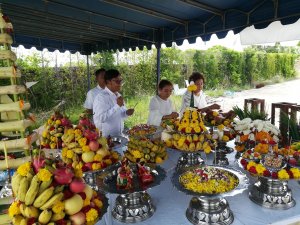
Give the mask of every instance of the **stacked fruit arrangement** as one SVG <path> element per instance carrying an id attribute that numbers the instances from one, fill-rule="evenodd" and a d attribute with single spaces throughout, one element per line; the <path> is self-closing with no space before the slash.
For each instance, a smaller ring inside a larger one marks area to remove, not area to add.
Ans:
<path id="1" fill-rule="evenodd" d="M 86 117 L 82 117 L 79 121 L 79 124 L 74 128 L 68 129 L 62 137 L 63 144 L 62 153 L 62 159 L 67 165 L 71 165 L 77 172 L 81 171 L 82 172 L 103 169 L 115 163 L 119 160 L 119 155 L 117 152 L 110 150 L 108 146 L 107 139 L 99 135 L 99 131 L 95 128 L 94 124 Z"/>
<path id="2" fill-rule="evenodd" d="M 42 148 L 50 149 L 61 149 L 62 147 L 62 139 L 61 139 L 64 133 L 65 129 L 73 128 L 70 120 L 65 116 L 58 112 L 55 112 L 47 121 L 44 126 L 44 129 L 42 133 L 42 139 L 41 144 Z"/>
<path id="3" fill-rule="evenodd" d="M 125 157 L 130 161 L 135 163 L 135 162 L 156 163 L 162 163 L 167 157 L 167 153 L 163 142 L 159 140 L 152 140 L 145 138 L 137 138 L 131 137 L 129 141 L 127 150 L 124 154 Z"/>
<path id="4" fill-rule="evenodd" d="M 189 108 L 184 112 L 183 116 L 180 121 L 176 125 L 178 132 L 173 134 L 168 137 L 164 138 L 164 141 L 167 147 L 178 149 L 184 151 L 192 152 L 202 150 L 206 153 L 210 153 L 212 149 L 216 146 L 216 142 L 209 133 L 204 125 L 201 113 L 195 109 Z"/>
<path id="5" fill-rule="evenodd" d="M 208 126 L 217 126 L 222 124 L 226 127 L 230 127 L 232 122 L 236 115 L 235 115 L 234 111 L 231 110 L 225 113 L 225 112 L 218 111 L 212 110 L 208 110 L 205 115 L 204 118 L 204 123 Z"/>
<path id="6" fill-rule="evenodd" d="M 137 125 L 133 127 L 129 130 L 128 131 L 129 136 L 145 136 L 154 134 L 157 130 L 157 127 L 156 127 L 152 125 L 144 124 L 140 124 L 138 125 Z"/>
<path id="7" fill-rule="evenodd" d="M 86 224 L 95 224 L 100 217 L 103 210 L 103 201 L 99 195 L 83 182 L 82 178 L 76 177 L 72 169 L 65 167 L 57 162 L 47 160 L 40 158 L 36 158 L 33 163 L 29 162 L 22 164 L 12 178 L 12 188 L 15 199 L 9 208 L 8 213 L 11 218 L 13 224 L 56 224 L 60 225 L 73 224 L 77 225 Z"/>

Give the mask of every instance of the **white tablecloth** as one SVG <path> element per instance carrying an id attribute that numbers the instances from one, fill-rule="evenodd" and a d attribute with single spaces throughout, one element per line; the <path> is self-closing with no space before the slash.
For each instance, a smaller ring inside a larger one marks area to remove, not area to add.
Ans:
<path id="1" fill-rule="evenodd" d="M 134 223 L 137 225 L 186 225 L 191 224 L 185 216 L 185 212 L 192 197 L 178 191 L 172 184 L 170 178 L 171 178 L 178 159 L 181 154 L 168 149 L 169 159 L 161 166 L 167 170 L 167 178 L 158 186 L 147 191 L 151 196 L 156 209 L 155 213 L 151 218 L 139 223 Z M 227 200 L 234 215 L 234 220 L 232 225 L 265 225 L 267 224 L 286 225 L 291 222 L 300 220 L 300 185 L 297 181 L 289 181 L 289 186 L 293 193 L 293 196 L 297 203 L 294 207 L 287 210 L 273 210 L 262 207 L 252 202 L 248 197 L 249 190 L 247 190 L 240 194 L 234 196 L 226 197 Z M 110 206 L 107 213 L 96 225 L 119 225 L 124 224 L 111 217 L 111 210 L 115 203 L 114 201 L 117 195 L 113 194 L 107 194 L 110 200 Z M 234 161 L 235 151 L 228 156 L 231 166 L 238 167 Z M 208 164 L 212 164 L 213 154 L 211 154 L 206 160 Z M 255 181 L 255 178 L 250 177 L 250 182 L 252 185 Z"/>

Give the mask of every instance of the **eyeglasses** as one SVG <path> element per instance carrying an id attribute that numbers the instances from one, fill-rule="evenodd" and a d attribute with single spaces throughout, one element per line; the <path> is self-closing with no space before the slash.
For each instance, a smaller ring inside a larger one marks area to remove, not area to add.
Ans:
<path id="1" fill-rule="evenodd" d="M 111 80 L 118 84 L 122 84 L 123 83 L 123 79 L 113 79 Z"/>

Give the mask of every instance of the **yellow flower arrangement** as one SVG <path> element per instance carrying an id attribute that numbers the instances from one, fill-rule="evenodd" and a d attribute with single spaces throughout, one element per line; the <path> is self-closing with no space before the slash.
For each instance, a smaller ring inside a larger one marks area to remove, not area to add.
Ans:
<path id="1" fill-rule="evenodd" d="M 263 172 L 267 169 L 261 164 L 257 164 L 256 167 L 257 174 L 261 176 L 262 174 L 263 176 Z"/>
<path id="2" fill-rule="evenodd" d="M 10 205 L 10 206 L 8 210 L 8 215 L 12 218 L 17 215 L 21 214 L 19 204 L 20 206 L 20 202 L 16 201 L 14 202 Z"/>
<path id="3" fill-rule="evenodd" d="M 27 176 L 31 168 L 31 162 L 27 162 L 18 167 L 17 171 L 20 175 L 25 176 Z"/>
<path id="4" fill-rule="evenodd" d="M 57 202 L 53 205 L 52 210 L 54 213 L 60 213 L 64 210 L 65 206 L 63 202 L 59 201 Z"/>
<path id="5" fill-rule="evenodd" d="M 297 168 L 291 168 L 290 170 L 293 174 L 294 178 L 296 179 L 300 178 L 300 170 Z"/>
<path id="6" fill-rule="evenodd" d="M 85 138 L 80 138 L 78 141 L 79 145 L 82 147 L 86 145 L 87 141 L 88 140 L 84 137 Z"/>
<path id="7" fill-rule="evenodd" d="M 285 169 L 281 169 L 278 173 L 278 178 L 281 179 L 289 179 L 289 175 Z"/>
<path id="8" fill-rule="evenodd" d="M 71 150 L 67 150 L 66 157 L 70 159 L 72 159 L 74 155 L 74 152 Z"/>
<path id="9" fill-rule="evenodd" d="M 193 81 L 191 82 L 190 83 L 190 84 L 187 88 L 188 91 L 191 92 L 196 91 L 197 90 L 197 86 L 195 85 Z"/>
<path id="10" fill-rule="evenodd" d="M 98 213 L 96 209 L 93 208 L 89 210 L 86 214 L 86 220 L 87 222 L 91 222 L 96 220 L 98 216 Z"/>
<path id="11" fill-rule="evenodd" d="M 52 175 L 52 173 L 48 170 L 44 168 L 42 169 L 40 169 L 37 175 L 40 181 L 49 181 L 51 179 Z"/>

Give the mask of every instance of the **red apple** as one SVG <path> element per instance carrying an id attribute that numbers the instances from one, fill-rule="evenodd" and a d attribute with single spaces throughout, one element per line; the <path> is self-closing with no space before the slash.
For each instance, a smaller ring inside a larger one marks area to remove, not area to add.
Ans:
<path id="1" fill-rule="evenodd" d="M 85 188 L 85 184 L 82 179 L 78 179 L 77 178 L 73 179 L 73 180 L 70 185 L 70 190 L 74 193 L 78 193 L 83 192 Z"/>
<path id="2" fill-rule="evenodd" d="M 97 151 L 99 148 L 99 143 L 98 142 L 93 140 L 94 141 L 90 141 L 89 146 L 90 150 L 93 151 Z"/>

